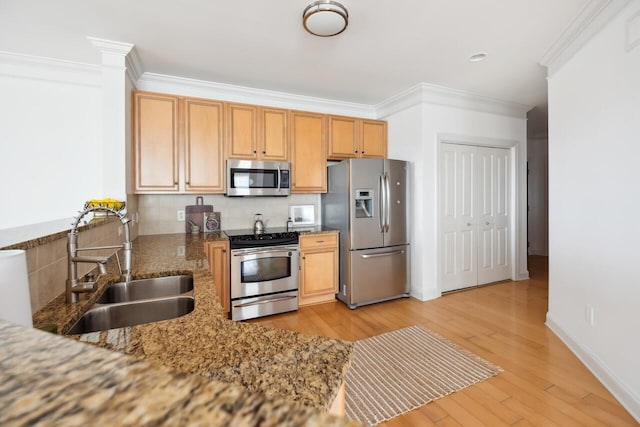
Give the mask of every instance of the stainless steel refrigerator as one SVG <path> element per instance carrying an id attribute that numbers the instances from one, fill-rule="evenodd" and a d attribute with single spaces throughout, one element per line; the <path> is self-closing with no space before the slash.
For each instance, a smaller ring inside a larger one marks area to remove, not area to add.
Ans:
<path id="1" fill-rule="evenodd" d="M 322 225 L 340 230 L 340 277 L 338 298 L 351 308 L 410 295 L 409 270 L 408 205 L 408 162 L 386 159 L 349 159 L 328 167 L 328 192 L 322 195 Z"/>

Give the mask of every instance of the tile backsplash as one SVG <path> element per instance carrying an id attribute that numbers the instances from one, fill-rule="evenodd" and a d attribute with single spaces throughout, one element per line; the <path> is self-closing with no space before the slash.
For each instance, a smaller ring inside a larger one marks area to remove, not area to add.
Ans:
<path id="1" fill-rule="evenodd" d="M 220 195 L 203 195 L 204 205 L 213 205 L 214 211 L 221 212 L 221 229 L 245 229 L 253 227 L 254 216 L 257 212 L 262 214 L 266 227 L 285 227 L 289 214 L 289 206 L 294 205 L 315 205 L 315 222 L 319 223 L 320 196 L 316 194 L 297 194 L 286 197 L 227 197 Z M 139 195 L 138 200 L 138 210 L 140 219 L 139 228 L 139 235 L 174 233 L 185 233 L 184 221 L 177 221 L 177 210 L 184 210 L 186 205 L 195 205 L 197 195 Z"/>
<path id="2" fill-rule="evenodd" d="M 65 284 L 67 277 L 67 236 L 49 242 L 26 250 L 27 266 L 28 272 L 32 314 L 43 307 L 50 301 L 65 291 Z M 78 237 L 79 247 L 90 247 L 121 244 L 123 238 L 120 234 L 123 227 L 120 222 L 115 220 L 106 224 L 79 232 Z M 81 277 L 96 267 L 91 264 L 78 264 L 78 276 Z M 87 255 L 109 255 L 115 251 L 106 249 L 105 251 L 90 251 L 83 254 Z"/>

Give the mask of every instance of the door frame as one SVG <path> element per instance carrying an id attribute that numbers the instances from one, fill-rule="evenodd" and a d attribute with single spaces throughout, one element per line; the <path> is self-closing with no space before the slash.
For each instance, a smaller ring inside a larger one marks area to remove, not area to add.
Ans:
<path id="1" fill-rule="evenodd" d="M 443 248 L 442 235 L 441 200 L 441 192 L 442 172 L 441 155 L 443 143 L 470 146 L 509 149 L 511 198 L 509 215 L 510 219 L 509 224 L 511 229 L 509 259 L 511 263 L 511 280 L 524 280 L 528 278 L 528 270 L 520 274 L 518 267 L 522 251 L 520 247 L 522 239 L 526 242 L 526 229 L 522 237 L 519 228 L 522 223 L 526 223 L 526 214 L 524 220 L 519 217 L 526 213 L 526 183 L 523 191 L 519 187 L 523 167 L 526 174 L 526 157 L 524 165 L 520 165 L 518 161 L 522 154 L 522 148 L 517 140 L 481 137 L 458 134 L 440 133 L 437 135 L 436 164 L 436 231 L 437 235 L 436 242 L 436 276 L 438 281 L 437 286 L 439 294 L 442 295 L 442 252 Z M 525 206 L 523 211 L 520 201 L 520 197 L 524 197 Z"/>

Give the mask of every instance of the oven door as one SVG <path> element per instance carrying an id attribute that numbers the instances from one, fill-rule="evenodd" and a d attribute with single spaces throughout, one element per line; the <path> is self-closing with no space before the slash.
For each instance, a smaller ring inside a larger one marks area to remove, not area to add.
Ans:
<path id="1" fill-rule="evenodd" d="M 231 300 L 261 295 L 298 289 L 298 277 L 299 261 L 297 245 L 265 247 L 243 249 L 232 249 L 231 254 Z"/>

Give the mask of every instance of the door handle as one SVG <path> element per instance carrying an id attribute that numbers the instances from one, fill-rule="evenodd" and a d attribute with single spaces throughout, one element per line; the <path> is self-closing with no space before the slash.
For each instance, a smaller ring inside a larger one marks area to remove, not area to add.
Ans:
<path id="1" fill-rule="evenodd" d="M 389 182 L 390 180 L 388 174 L 385 173 L 385 192 L 386 204 L 385 202 L 386 208 L 385 231 L 389 233 L 390 221 L 390 186 Z"/>
<path id="2" fill-rule="evenodd" d="M 234 305 L 234 308 L 239 308 L 252 306 L 257 305 L 270 303 L 275 302 L 284 301 L 297 298 L 297 296 L 290 295 L 288 296 L 280 297 L 263 300 L 246 303 Z"/>
<path id="3" fill-rule="evenodd" d="M 383 183 L 384 179 L 383 174 L 379 175 L 379 210 L 378 214 L 379 218 L 380 232 L 384 233 L 385 230 L 384 225 L 384 185 Z"/>
<path id="4" fill-rule="evenodd" d="M 361 258 L 365 259 L 382 257 L 403 254 L 406 252 L 403 250 L 398 250 L 396 251 L 389 252 L 374 254 L 369 254 L 361 255 Z"/>
<path id="5" fill-rule="evenodd" d="M 488 222 L 485 222 L 485 225 L 488 225 L 486 226 L 490 225 L 490 222 L 486 221 Z"/>

